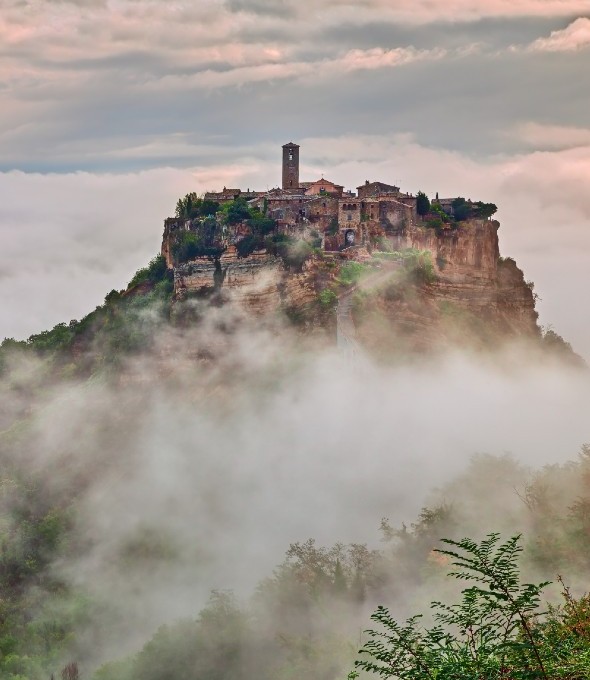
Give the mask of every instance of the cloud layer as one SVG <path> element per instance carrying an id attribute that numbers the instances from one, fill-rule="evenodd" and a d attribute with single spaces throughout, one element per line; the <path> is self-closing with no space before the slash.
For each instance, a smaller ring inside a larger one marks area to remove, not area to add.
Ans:
<path id="1" fill-rule="evenodd" d="M 590 19 L 586 18 L 578 18 L 564 29 L 551 32 L 550 36 L 540 38 L 533 42 L 529 49 L 533 51 L 560 52 L 571 52 L 590 48 Z"/>
<path id="2" fill-rule="evenodd" d="M 53 493 L 69 499 L 75 488 L 77 536 L 82 546 L 54 569 L 97 599 L 108 625 L 92 622 L 99 630 L 88 638 L 89 653 L 95 662 L 138 650 L 160 625 L 180 617 L 194 617 L 212 589 L 232 588 L 245 597 L 279 560 L 290 543 L 313 537 L 321 544 L 360 542 L 377 547 L 379 519 L 387 516 L 394 527 L 413 520 L 435 486 L 440 488 L 464 469 L 474 452 L 511 453 L 522 463 L 537 467 L 571 458 L 588 435 L 587 406 L 590 390 L 587 375 L 550 365 L 534 366 L 520 351 L 508 357 L 509 371 L 471 357 L 451 355 L 432 361 L 390 368 L 360 362 L 352 366 L 349 359 L 327 349 L 307 353 L 303 361 L 294 348 L 298 340 L 274 327 L 272 334 L 260 327 L 225 334 L 206 322 L 163 338 L 177 349 L 163 375 L 144 356 L 135 366 L 142 385 L 109 385 L 108 381 L 50 386 L 36 393 L 37 404 L 25 430 L 27 438 L 13 455 L 43 478 Z M 521 503 L 513 487 L 502 490 L 502 503 L 494 495 L 496 511 L 474 519 L 480 532 L 515 528 L 505 506 Z M 201 341 L 223 343 L 218 362 L 208 370 L 189 358 Z M 15 392 L 5 380 L 0 402 L 11 401 Z M 447 500 L 460 505 L 466 490 L 463 485 Z M 218 319 L 227 322 L 227 310 L 218 310 Z M 481 489 L 491 480 L 478 479 Z"/>
<path id="3" fill-rule="evenodd" d="M 414 133 L 422 143 L 487 153 L 494 149 L 515 150 L 514 140 L 498 133 L 541 112 L 546 124 L 581 126 L 588 95 L 570 85 L 586 72 L 582 49 L 588 42 L 587 2 L 572 0 L 529 0 L 525 2 L 458 0 L 449 2 L 364 0 L 356 3 L 330 0 L 319 8 L 311 2 L 244 0 L 165 3 L 133 0 L 44 3 L 2 0 L 0 18 L 0 168 L 44 171 L 122 171 L 169 165 L 186 167 L 210 161 L 220 147 L 226 152 L 246 137 L 255 143 L 284 141 L 283 137 L 310 137 L 319 128 L 338 134 L 357 134 L 368 131 Z M 568 55 L 567 63 L 554 61 L 557 50 Z M 531 46 L 510 50 L 511 45 Z"/>

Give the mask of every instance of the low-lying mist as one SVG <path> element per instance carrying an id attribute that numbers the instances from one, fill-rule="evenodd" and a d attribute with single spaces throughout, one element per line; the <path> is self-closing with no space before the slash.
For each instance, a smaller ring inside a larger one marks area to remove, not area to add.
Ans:
<path id="1" fill-rule="evenodd" d="M 590 437 L 588 373 L 551 362 L 538 363 L 538 356 L 521 347 L 504 349 L 499 356 L 451 353 L 401 366 L 375 365 L 368 359 L 353 361 L 332 348 L 307 346 L 284 330 L 261 326 L 242 330 L 230 320 L 220 324 L 219 313 L 216 323 L 193 330 L 164 331 L 154 353 L 121 366 L 117 376 L 45 385 L 2 438 L 4 460 L 43 479 L 43 492 L 63 499 L 63 505 L 75 507 L 68 546 L 50 566 L 52 573 L 101 604 L 96 615 L 78 635 L 78 652 L 87 668 L 138 650 L 162 624 L 196 616 L 213 590 L 230 590 L 247 600 L 260 580 L 270 575 L 292 543 L 315 539 L 318 545 L 367 544 L 370 550 L 381 546 L 380 522 L 385 516 L 393 527 L 415 522 L 421 508 L 434 503 L 461 509 L 462 524 L 455 533 L 526 530 L 523 508 L 529 468 L 566 463 Z M 7 410 L 28 397 L 27 386 L 35 382 L 44 365 L 17 361 L 5 377 L 2 398 Z M 510 455 L 514 478 L 499 479 L 491 465 L 489 477 L 474 475 L 459 483 L 475 454 Z"/>

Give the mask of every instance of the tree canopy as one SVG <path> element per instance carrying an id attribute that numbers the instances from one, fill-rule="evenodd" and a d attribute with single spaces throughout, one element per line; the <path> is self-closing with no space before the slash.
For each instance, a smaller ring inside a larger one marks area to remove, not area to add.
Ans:
<path id="1" fill-rule="evenodd" d="M 420 216 L 426 216 L 430 211 L 431 206 L 427 195 L 424 192 L 420 191 L 417 194 L 417 211 Z"/>

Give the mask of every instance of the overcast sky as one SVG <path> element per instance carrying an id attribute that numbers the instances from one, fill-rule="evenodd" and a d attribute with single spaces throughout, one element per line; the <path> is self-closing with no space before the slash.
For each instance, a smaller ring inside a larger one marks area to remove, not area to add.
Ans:
<path id="1" fill-rule="evenodd" d="M 404 190 L 465 196 L 498 203 L 502 254 L 514 256 L 540 296 L 541 323 L 552 326 L 590 359 L 590 318 L 586 297 L 590 283 L 590 0 L 323 0 L 179 0 L 0 0 L 0 323 L 0 336 L 22 337 L 88 313 L 114 288 L 122 288 L 133 272 L 158 251 L 163 219 L 172 213 L 177 197 L 192 189 L 199 192 L 228 185 L 263 188 L 280 182 L 280 145 L 291 140 L 301 144 L 302 179 L 316 179 L 321 173 L 350 189 L 367 179 L 398 182 Z"/>

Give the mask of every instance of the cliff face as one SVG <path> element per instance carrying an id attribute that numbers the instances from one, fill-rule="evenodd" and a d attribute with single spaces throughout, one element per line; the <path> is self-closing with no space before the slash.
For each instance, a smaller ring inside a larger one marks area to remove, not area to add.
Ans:
<path id="1" fill-rule="evenodd" d="M 176 300 L 196 296 L 239 305 L 246 311 L 258 315 L 269 314 L 281 309 L 315 326 L 326 324 L 326 314 L 318 313 L 318 295 L 328 287 L 338 295 L 352 292 L 337 282 L 342 265 L 352 259 L 362 263 L 366 270 L 383 268 L 381 276 L 373 276 L 370 290 L 362 290 L 362 300 L 353 305 L 353 317 L 357 326 L 359 340 L 368 347 L 390 350 L 424 350 L 447 344 L 464 344 L 489 345 L 514 337 L 539 337 L 533 292 L 513 260 L 499 258 L 498 222 L 486 220 L 475 220 L 462 224 L 459 228 L 438 234 L 433 229 L 412 227 L 392 239 L 395 250 L 428 251 L 432 262 L 432 275 L 426 280 L 418 280 L 399 263 L 388 270 L 363 248 L 351 248 L 337 254 L 311 257 L 299 271 L 286 267 L 282 259 L 264 250 L 255 251 L 246 257 L 238 257 L 235 246 L 231 246 L 219 257 L 198 257 L 189 262 L 174 266 L 174 289 Z M 173 264 L 170 245 L 171 230 L 167 225 L 162 251 L 169 264 Z"/>
<path id="2" fill-rule="evenodd" d="M 499 326 L 503 331 L 524 334 L 538 333 L 534 296 L 531 287 L 525 282 L 523 273 L 512 259 L 500 259 L 498 237 L 499 222 L 482 220 L 469 222 L 449 235 L 437 237 L 433 230 L 415 229 L 408 236 L 413 247 L 432 251 L 436 280 L 433 284 L 433 293 L 439 300 L 450 302 L 478 316 Z"/>
<path id="3" fill-rule="evenodd" d="M 300 272 L 291 271 L 285 268 L 281 259 L 264 251 L 256 251 L 243 258 L 238 257 L 235 246 L 230 246 L 217 261 L 206 258 L 199 258 L 174 268 L 174 289 L 176 297 L 181 300 L 192 295 L 201 297 L 215 295 L 222 301 L 238 305 L 250 313 L 262 315 L 276 312 L 279 308 L 294 309 L 302 309 L 316 300 L 318 294 L 316 272 L 317 267 L 313 260 L 306 262 Z"/>
<path id="4" fill-rule="evenodd" d="M 177 266 L 174 270 L 174 289 L 177 299 L 183 299 L 190 295 L 205 296 L 217 294 L 227 301 L 231 301 L 245 307 L 248 311 L 262 313 L 276 309 L 280 302 L 279 288 L 282 277 L 282 265 L 281 260 L 264 252 L 254 252 L 249 257 L 241 259 L 237 257 L 236 250 L 232 245 L 217 261 L 207 258 L 198 258 L 193 261 Z"/>
<path id="5" fill-rule="evenodd" d="M 362 306 L 357 304 L 355 316 L 361 341 L 375 349 L 426 350 L 443 345 L 493 346 L 510 339 L 523 338 L 538 339 L 540 335 L 532 286 L 526 283 L 522 272 L 513 260 L 500 258 L 497 232 L 499 225 L 496 221 L 481 220 L 468 222 L 458 229 L 437 235 L 433 229 L 413 228 L 397 238 L 396 248 L 410 248 L 431 252 L 434 277 L 424 285 L 409 287 L 403 282 L 391 284 L 369 296 Z"/>

